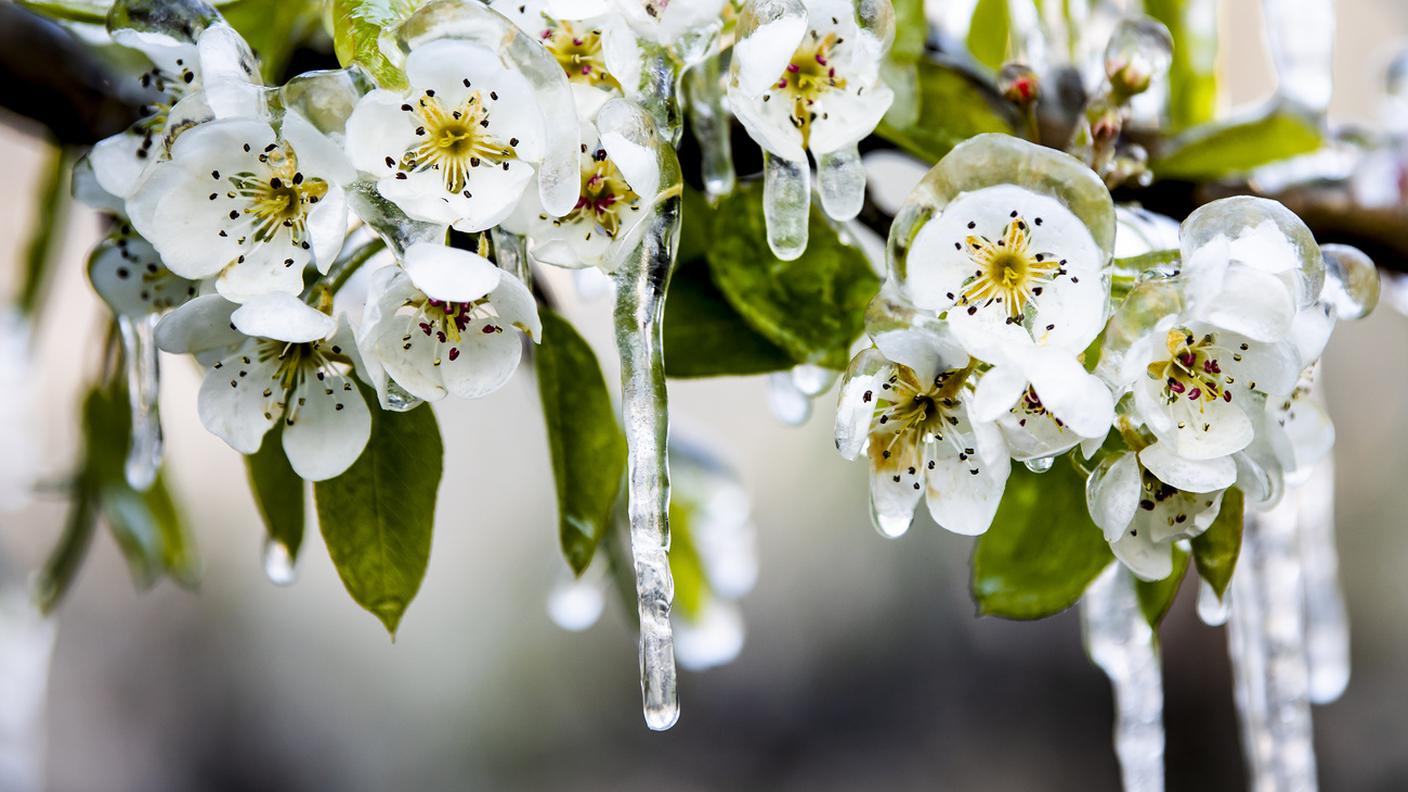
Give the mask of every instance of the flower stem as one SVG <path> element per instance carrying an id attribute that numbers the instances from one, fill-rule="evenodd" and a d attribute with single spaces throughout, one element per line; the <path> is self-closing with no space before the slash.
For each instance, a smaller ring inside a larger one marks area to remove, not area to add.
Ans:
<path id="1" fill-rule="evenodd" d="M 325 289 L 328 294 L 336 294 L 356 272 L 374 256 L 386 248 L 386 243 L 380 237 L 376 237 L 334 262 L 327 274 L 303 293 L 306 301 L 318 289 Z"/>

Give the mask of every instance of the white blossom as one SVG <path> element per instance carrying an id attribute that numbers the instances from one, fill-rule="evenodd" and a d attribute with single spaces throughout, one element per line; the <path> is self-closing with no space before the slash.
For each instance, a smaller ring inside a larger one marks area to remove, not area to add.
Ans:
<path id="1" fill-rule="evenodd" d="M 872 469 L 871 502 L 878 529 L 889 536 L 899 535 L 908 529 L 915 507 L 922 495 L 935 522 L 954 533 L 973 535 L 985 532 L 993 519 L 1010 471 L 1009 452 L 997 426 L 974 415 L 973 398 L 976 362 L 946 335 L 922 330 L 898 330 L 874 335 L 876 346 L 856 355 L 843 378 L 836 422 L 837 448 L 847 460 L 866 452 Z"/>
<path id="2" fill-rule="evenodd" d="M 199 290 L 198 282 L 174 274 L 165 266 L 157 252 L 146 240 L 132 232 L 129 226 L 123 225 L 93 251 L 89 261 L 89 278 L 95 289 L 116 316 L 139 317 L 162 312 L 178 306 L 196 296 Z"/>
<path id="3" fill-rule="evenodd" d="M 1020 351 L 1005 362 L 997 364 L 983 375 L 974 394 L 973 411 L 979 420 L 996 422 L 1014 459 L 1024 461 L 1052 457 L 1086 441 L 1103 439 L 1109 432 L 1114 416 L 1114 399 L 1103 381 L 1087 372 L 1076 358 L 1064 350 L 1051 347 L 1041 347 Z"/>
<path id="4" fill-rule="evenodd" d="M 169 161 L 158 164 L 127 204 L 133 226 L 154 246 L 172 272 L 190 279 L 216 278 L 216 288 L 224 297 L 239 303 L 269 292 L 296 294 L 303 288 L 303 268 L 311 262 L 324 273 L 341 248 L 349 220 L 344 188 L 356 175 L 338 146 L 295 111 L 284 112 L 280 132 L 258 118 L 225 119 L 202 124 L 177 138 Z"/>
<path id="5" fill-rule="evenodd" d="M 369 377 L 385 400 L 387 377 L 418 399 L 437 400 L 449 393 L 462 398 L 479 398 L 493 392 L 506 382 L 519 365 L 523 348 L 515 327 L 537 341 L 542 331 L 534 298 L 522 281 L 475 253 L 428 243 L 419 243 L 406 250 L 402 267 L 387 267 L 374 271 L 358 340 Z"/>
<path id="6" fill-rule="evenodd" d="M 198 297 L 167 315 L 157 327 L 157 343 L 165 352 L 193 354 L 211 365 L 198 394 L 198 412 L 203 425 L 237 451 L 247 455 L 258 451 L 268 430 L 283 420 L 282 445 L 293 470 L 305 479 L 316 481 L 339 476 L 359 457 L 370 436 L 370 412 L 350 372 L 357 363 L 355 341 L 344 316 L 336 320 L 290 295 L 276 293 L 256 297 L 240 306 L 214 294 Z"/>
<path id="7" fill-rule="evenodd" d="M 466 232 L 482 231 L 504 221 L 532 180 L 544 149 L 544 119 L 530 82 L 519 72 L 507 67 L 496 52 L 473 42 L 441 38 L 419 46 L 406 58 L 405 69 L 410 88 L 404 93 L 383 89 L 373 90 L 361 98 L 347 123 L 347 151 L 357 169 L 375 178 L 379 192 L 414 220 L 452 225 Z M 553 119 L 553 123 L 576 123 L 575 119 Z"/>

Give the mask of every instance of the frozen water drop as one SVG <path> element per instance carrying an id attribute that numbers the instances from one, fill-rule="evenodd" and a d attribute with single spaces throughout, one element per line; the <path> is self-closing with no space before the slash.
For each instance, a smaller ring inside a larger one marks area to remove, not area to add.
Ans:
<path id="1" fill-rule="evenodd" d="M 1115 751 L 1120 763 L 1124 791 L 1129 792 L 1159 792 L 1164 789 L 1164 761 L 1163 694 L 1160 662 L 1153 631 L 1142 611 L 1132 577 L 1120 563 L 1113 563 L 1087 589 L 1080 603 L 1085 648 L 1092 661 L 1106 673 L 1112 685 L 1116 706 L 1114 736 Z"/>
<path id="2" fill-rule="evenodd" d="M 1047 472 L 1054 466 L 1055 457 L 1043 457 L 1023 461 L 1029 471 L 1039 474 Z"/>
<path id="3" fill-rule="evenodd" d="M 1323 116 L 1329 105 L 1332 93 L 1332 54 L 1336 20 L 1333 0 L 1263 0 L 1262 5 L 1267 38 L 1276 73 L 1278 95 L 1319 116 Z"/>
<path id="4" fill-rule="evenodd" d="M 286 544 L 271 537 L 264 541 L 262 562 L 265 574 L 269 581 L 277 586 L 288 586 L 295 582 L 297 576 L 296 557 Z"/>
<path id="5" fill-rule="evenodd" d="M 547 612 L 556 625 L 568 631 L 578 632 L 588 629 L 598 621 L 604 609 L 605 599 L 605 580 L 589 572 L 582 578 L 570 578 L 558 582 L 550 592 L 547 602 Z"/>
<path id="6" fill-rule="evenodd" d="M 859 214 L 864 204 L 866 189 L 866 174 L 857 146 L 853 145 L 817 157 L 817 183 L 822 207 L 828 216 L 837 221 L 851 220 Z"/>
<path id="7" fill-rule="evenodd" d="M 796 260 L 805 250 L 808 242 L 810 203 L 810 170 L 806 162 L 795 162 L 764 152 L 764 214 L 769 246 L 775 256 L 785 261 Z"/>
<path id="8" fill-rule="evenodd" d="M 1373 261 L 1365 254 L 1355 247 L 1339 244 L 1327 244 L 1320 246 L 1326 269 L 1325 297 L 1332 303 L 1340 319 L 1353 320 L 1365 317 L 1376 307 L 1380 294 L 1380 277 Z"/>
<path id="9" fill-rule="evenodd" d="M 163 443 L 158 407 L 159 401 L 158 352 L 154 339 L 155 327 L 159 317 L 153 314 L 141 317 L 118 316 L 118 321 L 123 347 L 131 415 L 131 437 L 124 467 L 126 482 L 139 493 L 148 490 L 155 481 L 161 464 Z"/>
<path id="10" fill-rule="evenodd" d="M 1149 87 L 1150 83 L 1166 74 L 1172 61 L 1173 39 L 1165 25 L 1150 17 L 1127 17 L 1118 23 L 1107 44 L 1104 59 L 1106 75 L 1114 87 L 1126 94 L 1140 94 Z"/>
<path id="11" fill-rule="evenodd" d="M 878 532 L 884 537 L 893 539 L 903 536 L 909 529 L 913 521 L 913 512 L 901 513 L 887 512 L 877 508 L 872 499 L 871 508 L 872 522 Z"/>
<path id="12" fill-rule="evenodd" d="M 1200 577 L 1196 608 L 1199 619 L 1206 625 L 1215 627 L 1221 626 L 1227 622 L 1230 611 L 1228 599 L 1224 598 L 1219 598 L 1214 588 Z"/>
<path id="13" fill-rule="evenodd" d="M 744 625 L 742 617 L 734 604 L 714 599 L 707 601 L 693 619 L 676 618 L 676 644 L 677 656 L 681 665 L 689 670 L 700 671 L 726 664 L 735 659 L 741 651 L 744 643 Z"/>
<path id="14" fill-rule="evenodd" d="M 732 155 L 730 118 L 724 106 L 724 83 L 720 71 L 720 55 L 714 54 L 695 65 L 685 73 L 685 87 L 690 113 L 691 129 L 700 146 L 701 172 L 706 194 L 711 200 L 731 193 L 735 185 L 735 173 Z"/>
<path id="15" fill-rule="evenodd" d="M 768 403 L 774 415 L 785 424 L 793 426 L 803 425 L 810 418 L 813 406 L 810 399 L 797 385 L 789 372 L 775 372 L 768 377 Z"/>
<path id="16" fill-rule="evenodd" d="M 386 382 L 386 405 L 391 411 L 404 412 L 413 409 L 421 404 L 422 400 L 406 391 L 392 379 L 388 378 Z"/>

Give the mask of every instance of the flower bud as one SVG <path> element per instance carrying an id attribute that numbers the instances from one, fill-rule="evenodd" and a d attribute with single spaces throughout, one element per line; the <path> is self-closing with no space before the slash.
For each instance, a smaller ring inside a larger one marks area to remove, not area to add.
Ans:
<path id="1" fill-rule="evenodd" d="M 1026 65 L 1017 61 L 1005 64 L 998 75 L 998 87 L 1005 98 L 1019 105 L 1026 105 L 1037 100 L 1039 95 L 1039 83 L 1036 73 Z"/>
<path id="2" fill-rule="evenodd" d="M 1109 41 L 1105 54 L 1106 74 L 1115 93 L 1125 96 L 1131 96 L 1147 90 L 1153 79 L 1163 76 L 1170 66 L 1172 57 L 1172 40 L 1166 26 L 1148 16 L 1122 19 Z"/>

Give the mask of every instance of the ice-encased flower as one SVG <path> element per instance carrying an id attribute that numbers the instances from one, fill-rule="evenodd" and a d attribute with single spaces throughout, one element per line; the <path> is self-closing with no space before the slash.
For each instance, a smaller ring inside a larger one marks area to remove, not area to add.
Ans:
<path id="1" fill-rule="evenodd" d="M 727 0 L 607 0 L 603 5 L 610 4 L 641 37 L 658 44 L 673 45 L 692 35 L 718 26 Z"/>
<path id="2" fill-rule="evenodd" d="M 171 160 L 157 164 L 127 204 L 133 227 L 154 246 L 172 272 L 190 279 L 216 278 L 216 288 L 224 297 L 239 303 L 269 292 L 296 294 L 303 288 L 304 267 L 311 263 L 324 273 L 341 249 L 349 218 L 344 188 L 356 175 L 338 146 L 295 111 L 284 112 L 279 133 L 265 121 L 253 118 L 224 119 L 203 124 L 181 135 L 173 146 Z"/>
<path id="3" fill-rule="evenodd" d="M 607 272 L 614 271 L 645 229 L 650 208 L 660 188 L 661 176 L 655 155 L 620 134 L 599 134 L 594 124 L 584 124 L 582 139 L 586 142 L 580 155 L 581 189 L 577 204 L 568 214 L 556 218 L 544 210 L 537 194 L 531 191 L 525 193 L 517 209 L 503 224 L 505 228 L 528 238 L 528 250 L 533 259 L 541 263 L 571 268 L 596 267 Z"/>
<path id="4" fill-rule="evenodd" d="M 360 455 L 370 436 L 370 414 L 351 372 L 356 363 L 356 345 L 344 315 L 336 320 L 290 295 L 277 293 L 260 296 L 240 306 L 214 294 L 198 297 L 167 315 L 157 327 L 157 343 L 165 352 L 190 353 L 211 365 L 198 394 L 198 412 L 204 427 L 246 456 L 258 451 L 268 430 L 283 420 L 282 444 L 292 469 L 304 479 L 316 481 L 340 476 Z"/>
<path id="5" fill-rule="evenodd" d="M 198 282 L 173 274 L 165 265 L 153 247 L 124 224 L 98 246 L 90 256 L 88 274 L 93 287 L 115 315 L 135 318 L 163 312 L 176 307 L 195 297 L 199 288 Z"/>
<path id="6" fill-rule="evenodd" d="M 102 191 L 123 200 L 134 192 L 152 165 L 169 157 L 171 147 L 180 133 L 205 120 L 252 114 L 258 106 L 258 73 L 252 52 L 236 31 L 221 21 L 204 28 L 193 41 L 184 41 L 162 33 L 124 29 L 114 30 L 113 39 L 118 43 L 140 51 L 153 65 L 136 78 L 147 100 L 141 117 L 130 129 L 97 142 L 88 158 L 92 176 Z"/>
<path id="7" fill-rule="evenodd" d="M 1108 315 L 1109 287 L 1106 270 L 1114 244 L 1115 211 L 1107 189 L 1094 173 L 1069 155 L 1006 136 L 984 134 L 958 145 L 930 171 L 903 207 L 890 234 L 891 269 L 912 304 L 945 317 L 958 341 L 976 358 L 998 363 L 1019 349 L 1048 345 L 1079 355 L 1100 332 Z"/>
<path id="8" fill-rule="evenodd" d="M 941 331 L 903 329 L 874 334 L 875 345 L 853 358 L 843 378 L 836 421 L 836 444 L 843 457 L 853 459 L 865 452 L 871 465 L 871 506 L 878 530 L 892 537 L 903 533 L 911 523 L 915 507 L 922 495 L 934 520 L 948 531 L 968 535 L 982 534 L 990 525 L 1005 487 L 1010 468 L 1009 453 L 1000 431 L 990 422 L 979 420 L 972 410 L 976 362 Z"/>
<path id="9" fill-rule="evenodd" d="M 850 146 L 873 132 L 893 100 L 893 92 L 879 79 L 879 68 L 889 43 L 859 21 L 857 4 L 850 0 L 755 0 L 745 11 L 744 32 L 734 46 L 728 92 L 729 107 L 755 141 L 771 154 L 791 161 L 806 162 L 806 150 L 821 156 Z"/>
<path id="10" fill-rule="evenodd" d="M 419 399 L 436 400 L 450 394 L 463 398 L 480 398 L 500 388 L 516 370 L 522 356 L 522 343 L 514 327 L 539 341 L 541 326 L 534 298 L 524 283 L 476 253 L 428 243 L 417 243 L 406 250 L 402 267 L 385 267 L 374 272 L 358 340 L 370 378 L 384 399 L 387 377 Z"/>
<path id="11" fill-rule="evenodd" d="M 414 48 L 406 59 L 405 69 L 410 88 L 404 93 L 383 89 L 373 90 L 361 98 L 347 123 L 347 151 L 357 169 L 376 179 L 379 192 L 413 219 L 453 226 L 468 233 L 488 229 L 508 216 L 534 177 L 535 167 L 543 155 L 545 120 L 531 85 L 521 73 L 507 67 L 496 52 L 473 42 L 439 38 Z M 575 119 L 554 119 L 554 123 L 576 123 Z"/>
<path id="12" fill-rule="evenodd" d="M 1013 460 L 1028 461 L 1052 457 L 1086 441 L 1099 441 L 1109 433 L 1114 417 L 1114 398 L 1104 382 L 1087 372 L 1075 356 L 1059 348 L 1040 347 L 1020 350 L 985 373 L 979 381 L 973 400 L 973 414 L 978 420 L 995 422 L 1003 435 Z"/>
<path id="13" fill-rule="evenodd" d="M 1087 481 L 1087 506 L 1094 522 L 1102 530 L 1115 556 L 1139 578 L 1148 581 L 1166 579 L 1172 572 L 1172 545 L 1176 541 L 1195 537 L 1206 531 L 1218 514 L 1224 490 L 1236 480 L 1236 467 L 1230 458 L 1192 462 L 1179 457 L 1160 441 L 1135 452 L 1126 452 L 1107 458 Z"/>
<path id="14" fill-rule="evenodd" d="M 640 56 L 634 35 L 620 15 L 611 13 L 609 4 L 592 0 L 493 0 L 489 6 L 511 20 L 522 30 L 539 41 L 561 67 L 570 84 L 579 115 L 584 119 L 590 119 L 604 102 L 615 96 L 621 96 L 625 87 L 636 89 L 640 76 Z"/>

